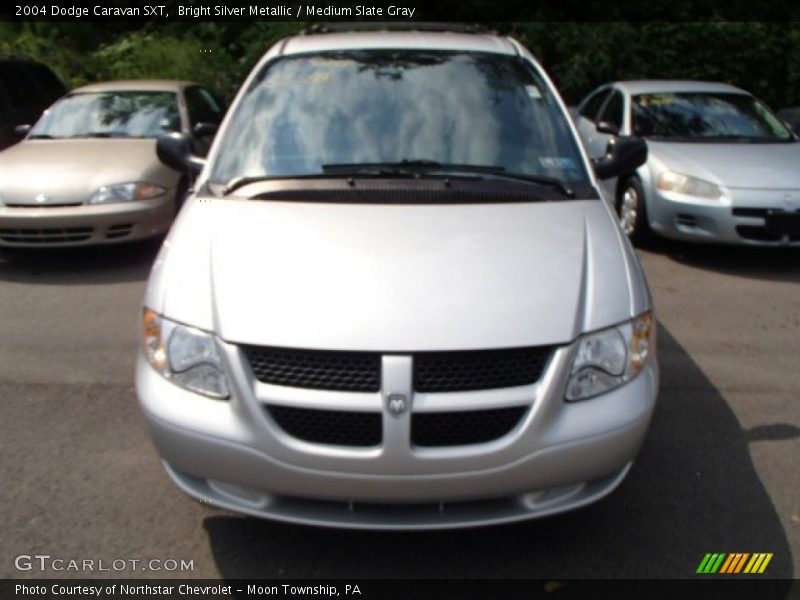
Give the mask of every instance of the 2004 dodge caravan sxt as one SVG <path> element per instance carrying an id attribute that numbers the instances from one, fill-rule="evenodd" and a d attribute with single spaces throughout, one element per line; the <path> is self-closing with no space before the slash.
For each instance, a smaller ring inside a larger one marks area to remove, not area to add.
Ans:
<path id="1" fill-rule="evenodd" d="M 601 159 L 590 164 L 559 96 L 540 66 L 518 42 L 491 33 L 426 31 L 318 32 L 286 39 L 272 48 L 249 76 L 222 125 L 206 163 L 191 155 L 187 138 L 178 132 L 161 138 L 158 151 L 164 163 L 197 173 L 195 192 L 183 208 L 153 267 L 143 309 L 143 347 L 138 364 L 137 391 L 158 451 L 172 480 L 191 497 L 243 513 L 290 522 L 358 528 L 415 529 L 475 526 L 538 517 L 586 505 L 610 493 L 626 475 L 646 433 L 656 398 L 658 378 L 651 299 L 639 264 L 595 180 L 631 172 L 647 158 L 642 140 L 619 137 Z"/>

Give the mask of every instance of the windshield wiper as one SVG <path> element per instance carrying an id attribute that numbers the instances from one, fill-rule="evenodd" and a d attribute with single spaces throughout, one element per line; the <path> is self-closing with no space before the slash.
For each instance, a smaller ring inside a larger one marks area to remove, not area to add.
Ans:
<path id="1" fill-rule="evenodd" d="M 28 139 L 53 139 L 55 138 L 51 135 L 47 134 L 36 134 L 28 136 Z"/>
<path id="2" fill-rule="evenodd" d="M 228 195 L 240 188 L 255 183 L 278 180 L 289 179 L 316 179 L 329 178 L 332 174 L 353 177 L 361 177 L 390 176 L 404 175 L 410 177 L 414 175 L 407 173 L 400 173 L 394 170 L 385 169 L 361 168 L 356 169 L 352 168 L 344 169 L 340 170 L 336 169 L 329 170 L 323 165 L 323 172 L 319 173 L 303 174 L 240 176 L 234 177 L 228 181 L 222 191 L 222 195 Z"/>
<path id="3" fill-rule="evenodd" d="M 76 134 L 69 137 L 76 138 L 106 138 L 131 137 L 126 134 L 122 133 L 106 132 L 85 132 L 87 133 Z"/>
<path id="4" fill-rule="evenodd" d="M 255 183 L 280 179 L 313 179 L 333 176 L 354 177 L 418 177 L 424 174 L 435 174 L 442 176 L 457 174 L 472 174 L 478 176 L 488 176 L 526 182 L 557 189 L 567 198 L 575 198 L 575 193 L 569 186 L 558 178 L 542 175 L 526 174 L 508 171 L 503 166 L 444 163 L 428 160 L 405 160 L 397 162 L 349 163 L 326 164 L 321 167 L 322 172 L 314 174 L 237 176 L 229 180 L 222 191 L 222 195 L 228 195 L 239 188 Z"/>
<path id="5" fill-rule="evenodd" d="M 364 174 L 418 176 L 422 174 L 439 174 L 443 175 L 464 173 L 490 176 L 527 182 L 558 189 L 562 194 L 570 198 L 574 197 L 574 191 L 563 181 L 555 177 L 540 175 L 512 172 L 501 166 L 448 163 L 442 163 L 430 160 L 403 160 L 398 162 L 354 163 L 331 164 L 323 165 L 322 169 L 324 173 L 344 175 L 360 175 Z"/>

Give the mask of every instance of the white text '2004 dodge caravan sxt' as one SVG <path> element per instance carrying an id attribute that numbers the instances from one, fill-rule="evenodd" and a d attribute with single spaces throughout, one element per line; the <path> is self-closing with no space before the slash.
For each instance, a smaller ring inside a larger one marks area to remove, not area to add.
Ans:
<path id="1" fill-rule="evenodd" d="M 541 67 L 515 40 L 487 33 L 430 31 L 320 32 L 286 39 L 271 49 L 244 83 L 205 162 L 191 156 L 186 137 L 174 133 L 159 140 L 162 161 L 197 174 L 196 189 L 179 216 L 154 265 L 143 309 L 144 343 L 137 370 L 137 391 L 158 451 L 173 481 L 191 496 L 235 511 L 290 522 L 358 528 L 415 529 L 475 526 L 542 516 L 586 505 L 610 493 L 624 478 L 645 436 L 654 407 L 658 380 L 651 301 L 639 263 L 594 179 L 633 172 L 647 157 L 641 140 L 619 138 L 595 164 L 588 161 L 560 99 Z"/>

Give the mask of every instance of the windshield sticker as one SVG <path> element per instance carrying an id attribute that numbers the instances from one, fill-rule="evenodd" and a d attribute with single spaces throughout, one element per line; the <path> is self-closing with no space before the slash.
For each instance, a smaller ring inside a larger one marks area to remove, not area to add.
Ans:
<path id="1" fill-rule="evenodd" d="M 643 96 L 635 99 L 636 103 L 642 106 L 669 105 L 676 103 L 676 98 L 671 95 L 650 95 L 648 96 Z"/>
<path id="2" fill-rule="evenodd" d="M 535 99 L 541 99 L 542 95 L 540 89 L 536 85 L 528 84 L 530 85 L 525 85 L 525 89 L 529 97 Z"/>
<path id="3" fill-rule="evenodd" d="M 570 170 L 575 168 L 575 164 L 572 159 L 565 157 L 540 157 L 539 161 L 542 167 L 549 169 L 555 169 Z"/>

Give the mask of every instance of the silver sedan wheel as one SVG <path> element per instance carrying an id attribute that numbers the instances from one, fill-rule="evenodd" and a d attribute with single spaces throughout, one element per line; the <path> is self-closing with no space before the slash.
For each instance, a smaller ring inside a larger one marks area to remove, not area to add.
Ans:
<path id="1" fill-rule="evenodd" d="M 637 190 L 632 186 L 628 185 L 623 192 L 619 217 L 620 224 L 625 234 L 629 236 L 633 234 L 635 230 L 638 213 L 639 197 Z"/>

